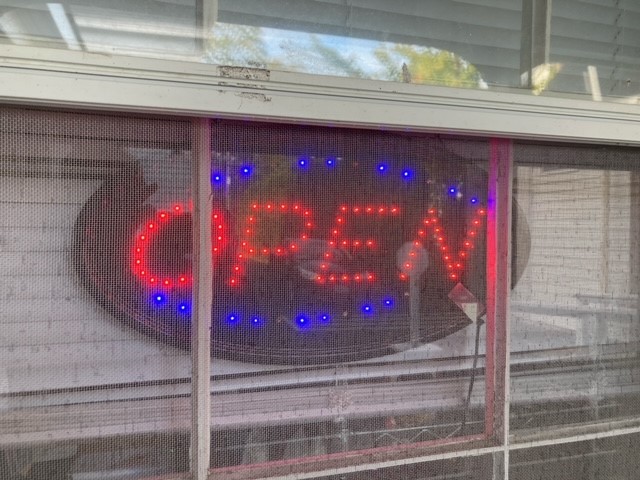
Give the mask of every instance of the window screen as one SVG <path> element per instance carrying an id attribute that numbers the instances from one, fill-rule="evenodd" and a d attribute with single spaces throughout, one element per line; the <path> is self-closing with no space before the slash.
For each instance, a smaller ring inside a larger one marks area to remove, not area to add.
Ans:
<path id="1" fill-rule="evenodd" d="M 487 219 L 492 214 L 488 188 L 490 141 L 481 138 L 212 119 L 210 152 L 211 220 L 213 272 L 211 320 L 211 465 L 215 474 L 244 475 L 250 467 L 272 473 L 292 462 L 362 454 L 363 464 L 383 452 L 433 452 L 432 446 L 465 441 L 459 448 L 481 445 L 492 425 L 493 394 L 499 387 L 483 376 L 487 360 Z M 25 478 L 136 478 L 188 471 L 191 416 L 191 339 L 194 283 L 192 122 L 182 119 L 72 113 L 3 108 L 0 123 L 0 279 L 3 283 L 0 346 L 0 473 Z M 511 430 L 514 442 L 548 427 L 622 428 L 637 417 L 638 270 L 638 175 L 634 149 L 516 142 L 511 235 Z M 409 478 L 487 477 L 493 466 L 480 456 L 393 467 L 385 472 Z M 623 452 L 626 444 L 602 440 L 568 446 L 569 461 L 598 458 L 606 449 Z M 538 462 L 534 449 L 513 456 L 512 475 L 527 479 L 526 465 Z"/>
<path id="2" fill-rule="evenodd" d="M 578 478 L 610 478 L 631 479 L 637 477 L 638 459 L 636 453 L 637 443 L 640 439 L 637 434 L 579 442 L 516 451 L 511 454 L 510 478 L 525 480 L 543 478 L 552 478 L 560 480 L 568 480 Z"/>
<path id="3" fill-rule="evenodd" d="M 347 480 L 376 480 L 397 479 L 401 478 L 407 480 L 443 480 L 447 479 L 474 480 L 488 480 L 493 478 L 492 459 L 490 455 L 475 457 L 458 458 L 406 465 L 348 474 L 341 477 Z"/>
<path id="4" fill-rule="evenodd" d="M 318 455 L 448 442 L 485 434 L 486 383 L 483 377 L 485 340 L 488 141 L 444 136 L 227 121 L 211 121 L 211 172 L 213 287 L 212 318 L 212 466 L 218 469 Z M 1 121 L 0 208 L 2 302 L 0 439 L 2 447 L 1 467 L 10 475 L 36 479 L 65 478 L 141 477 L 189 470 L 191 363 L 189 351 L 193 305 L 193 219 L 191 122 L 180 120 L 3 108 Z"/>
<path id="5" fill-rule="evenodd" d="M 485 239 L 486 234 L 488 142 L 435 136 L 243 122 L 213 121 L 212 150 L 214 297 L 212 331 L 213 369 L 213 467 L 223 467 L 423 442 L 440 442 L 485 431 L 485 381 L 478 372 L 484 364 L 486 284 Z"/>
<path id="6" fill-rule="evenodd" d="M 191 301 L 189 285 L 191 246 L 189 226 L 191 160 L 188 122 L 102 115 L 61 113 L 3 108 L 0 113 L 0 278 L 2 289 L 0 320 L 0 437 L 8 478 L 134 478 L 188 469 L 188 427 L 190 423 L 190 361 L 188 353 L 178 348 L 188 336 Z"/>
<path id="7" fill-rule="evenodd" d="M 621 420 L 638 414 L 638 260 L 639 178 L 636 166 L 637 151 L 603 147 L 531 145 L 515 145 L 516 169 L 514 195 L 526 215 L 530 233 L 530 249 L 527 268 L 513 292 L 511 301 L 512 399 L 518 406 L 512 409 L 513 429 L 531 429 L 550 425 L 585 424 L 607 420 Z M 515 258 L 521 255 L 516 245 Z"/>

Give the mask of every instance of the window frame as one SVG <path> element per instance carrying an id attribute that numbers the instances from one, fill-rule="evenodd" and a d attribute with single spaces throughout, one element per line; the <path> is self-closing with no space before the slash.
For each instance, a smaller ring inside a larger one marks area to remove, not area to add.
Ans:
<path id="1" fill-rule="evenodd" d="M 270 121 L 302 121 L 313 124 L 437 132 L 454 132 L 459 134 L 588 143 L 638 145 L 640 141 L 637 133 L 640 122 L 637 106 L 621 103 L 595 102 L 578 95 L 572 98 L 548 92 L 538 96 L 525 89 L 478 90 L 293 73 L 273 70 L 219 66 L 195 63 L 68 51 L 0 44 L 0 102 L 5 103 L 135 112 L 251 119 Z"/>
<path id="2" fill-rule="evenodd" d="M 0 104 L 187 116 L 194 117 L 194 146 L 202 146 L 210 134 L 208 118 L 235 118 L 281 122 L 303 122 L 307 124 L 482 136 L 491 138 L 490 178 L 489 195 L 494 207 L 487 229 L 492 253 L 487 262 L 495 275 L 488 281 L 490 289 L 488 331 L 488 371 L 486 437 L 461 439 L 444 445 L 411 446 L 393 451 L 378 451 L 375 455 L 353 452 L 340 458 L 305 464 L 296 469 L 291 461 L 215 471 L 215 478 L 312 478 L 462 456 L 494 455 L 494 478 L 508 478 L 508 455 L 511 450 L 640 432 L 640 421 L 623 423 L 605 431 L 576 430 L 550 438 L 509 435 L 509 265 L 498 259 L 509 259 L 511 187 L 513 163 L 511 139 L 521 139 L 640 146 L 640 116 L 637 106 L 547 95 L 534 97 L 527 91 L 470 90 L 333 77 L 118 56 L 108 57 L 87 53 L 2 45 L 0 49 Z M 193 395 L 200 400 L 210 390 L 208 370 L 208 327 L 196 319 L 210 317 L 211 300 L 205 289 L 195 294 L 199 312 L 194 316 L 193 365 L 194 370 Z M 210 431 L 207 427 L 210 413 L 209 399 L 194 402 L 192 454 L 192 473 L 196 479 L 208 478 Z M 206 171 L 210 155 L 201 148 L 196 148 L 193 185 L 198 193 L 195 210 L 202 225 L 210 219 Z M 212 241 L 204 229 L 194 228 L 200 279 L 211 279 L 211 262 L 203 261 Z"/>

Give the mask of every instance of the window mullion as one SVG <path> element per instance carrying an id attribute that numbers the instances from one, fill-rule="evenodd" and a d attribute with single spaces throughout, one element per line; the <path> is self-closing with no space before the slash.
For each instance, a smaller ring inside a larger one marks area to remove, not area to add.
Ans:
<path id="1" fill-rule="evenodd" d="M 194 284 L 193 291 L 193 300 L 194 304 L 192 322 L 191 354 L 192 362 L 192 391 L 191 470 L 194 480 L 203 480 L 207 478 L 210 461 L 210 415 L 210 353 L 211 348 L 210 333 L 212 298 L 211 218 L 212 212 L 210 197 L 211 193 L 210 174 L 211 136 L 210 121 L 205 118 L 193 120 L 193 172 L 192 183 L 194 204 L 193 223 L 193 250 L 194 254 L 193 269 Z"/>
<path id="2" fill-rule="evenodd" d="M 513 160 L 511 139 L 492 139 L 490 150 L 487 225 L 487 357 L 486 362 L 487 394 L 486 432 L 505 448 L 502 453 L 494 456 L 494 479 L 507 480 L 508 474 L 509 396 L 510 390 L 509 379 L 509 327 L 508 316 L 511 285 L 510 275 L 511 269 L 511 242 L 512 170 Z"/>

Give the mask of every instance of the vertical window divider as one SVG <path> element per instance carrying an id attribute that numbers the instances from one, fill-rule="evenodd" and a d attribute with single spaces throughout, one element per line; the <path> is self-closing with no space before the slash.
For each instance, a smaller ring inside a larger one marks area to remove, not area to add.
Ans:
<path id="1" fill-rule="evenodd" d="M 191 434 L 191 472 L 193 480 L 206 480 L 210 466 L 211 432 L 211 401 L 210 390 L 211 348 L 212 290 L 212 262 L 211 217 L 212 213 L 210 172 L 211 168 L 211 124 L 209 118 L 199 118 L 192 121 L 192 160 L 193 236 L 193 276 L 194 280 L 191 334 L 192 385 L 191 394 L 192 415 Z"/>
<path id="2" fill-rule="evenodd" d="M 513 145 L 511 140 L 494 138 L 490 142 L 489 176 L 487 211 L 487 318 L 486 395 L 485 430 L 489 438 L 493 438 L 497 444 L 503 446 L 503 451 L 494 456 L 493 480 L 507 480 L 509 461 L 509 423 L 510 389 L 509 362 L 510 350 L 509 305 L 511 285 L 511 234 L 512 212 Z"/>

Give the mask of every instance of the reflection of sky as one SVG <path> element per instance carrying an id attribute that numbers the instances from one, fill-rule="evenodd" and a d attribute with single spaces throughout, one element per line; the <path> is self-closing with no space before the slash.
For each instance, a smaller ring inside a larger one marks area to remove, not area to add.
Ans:
<path id="1" fill-rule="evenodd" d="M 381 68 L 379 62 L 374 55 L 374 51 L 381 46 L 381 42 L 357 38 L 322 34 L 318 34 L 269 28 L 262 28 L 266 47 L 270 58 L 276 59 L 286 57 L 289 53 L 285 47 L 287 43 L 296 47 L 300 51 L 311 51 L 313 47 L 311 39 L 313 35 L 325 46 L 336 49 L 343 57 L 351 59 L 355 62 L 354 66 L 359 68 L 368 76 L 375 77 Z"/>

